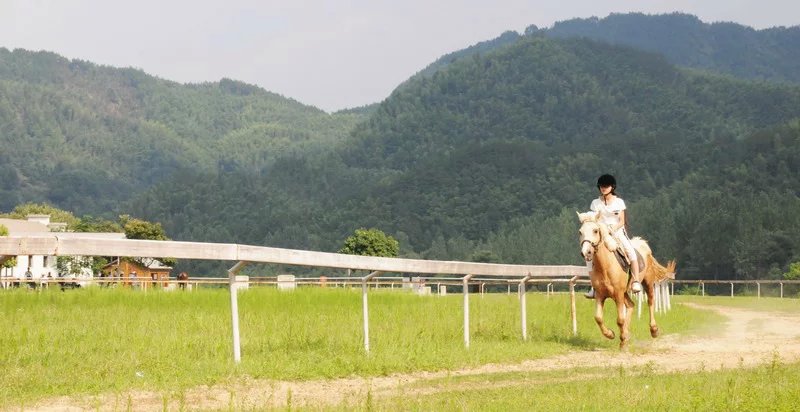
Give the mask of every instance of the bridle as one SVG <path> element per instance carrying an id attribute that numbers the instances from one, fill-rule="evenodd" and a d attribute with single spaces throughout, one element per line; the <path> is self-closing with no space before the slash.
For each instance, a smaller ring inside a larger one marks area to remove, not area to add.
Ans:
<path id="1" fill-rule="evenodd" d="M 587 239 L 584 239 L 584 240 L 580 242 L 580 247 L 582 250 L 584 242 L 585 243 L 589 243 L 592 247 L 595 252 L 597 252 L 598 247 L 600 243 L 602 240 L 602 231 L 599 230 L 600 228 L 599 224 L 595 223 L 597 222 L 591 222 L 593 223 L 598 227 L 599 238 L 597 242 L 595 243 Z"/>
<path id="2" fill-rule="evenodd" d="M 596 252 L 599 245 L 599 241 L 596 243 L 594 243 L 587 239 L 586 239 L 582 241 L 580 245 L 581 249 L 582 249 L 584 243 L 589 243 Z"/>

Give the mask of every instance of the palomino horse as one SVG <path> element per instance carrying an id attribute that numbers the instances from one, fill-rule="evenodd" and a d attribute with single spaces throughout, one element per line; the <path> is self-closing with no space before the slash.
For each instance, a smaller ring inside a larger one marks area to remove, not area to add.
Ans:
<path id="1" fill-rule="evenodd" d="M 610 233 L 607 226 L 596 221 L 596 212 L 578 213 L 581 224 L 580 233 L 581 254 L 587 262 L 592 261 L 591 283 L 595 291 L 595 319 L 603 335 L 609 339 L 615 338 L 614 332 L 606 327 L 603 320 L 603 311 L 604 301 L 608 298 L 613 299 L 617 307 L 617 322 L 620 332 L 620 350 L 625 347 L 630 338 L 629 328 L 634 304 L 627 292 L 631 280 L 614 255 L 617 248 L 621 247 Z M 654 303 L 654 287 L 655 283 L 666 278 L 674 278 L 675 261 L 670 261 L 666 267 L 661 266 L 655 259 L 647 242 L 637 236 L 631 240 L 633 246 L 641 255 L 645 266 L 640 272 L 640 280 L 647 295 L 650 318 L 650 332 L 653 339 L 660 333 L 655 318 Z"/>

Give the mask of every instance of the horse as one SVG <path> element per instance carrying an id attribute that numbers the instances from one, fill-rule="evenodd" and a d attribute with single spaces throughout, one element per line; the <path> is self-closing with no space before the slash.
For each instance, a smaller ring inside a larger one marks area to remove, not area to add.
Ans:
<path id="1" fill-rule="evenodd" d="M 180 272 L 178 276 L 177 277 L 179 287 L 181 290 L 185 290 L 189 279 L 188 273 L 186 272 Z"/>
<path id="2" fill-rule="evenodd" d="M 603 320 L 603 309 L 605 300 L 610 297 L 617 305 L 617 323 L 620 333 L 620 349 L 624 349 L 630 338 L 629 327 L 633 311 L 634 303 L 627 292 L 631 281 L 626 272 L 615 257 L 616 250 L 621 247 L 609 231 L 608 226 L 598 222 L 596 212 L 577 213 L 582 225 L 579 230 L 581 254 L 587 262 L 592 262 L 592 269 L 590 273 L 591 283 L 595 291 L 595 320 L 604 336 L 609 339 L 615 339 L 615 333 L 606 327 Z M 650 248 L 646 241 L 639 237 L 634 237 L 631 241 L 634 248 L 638 251 L 642 258 L 637 264 L 645 263 L 640 272 L 640 281 L 648 298 L 650 321 L 649 325 L 651 337 L 656 338 L 659 334 L 659 329 L 655 319 L 654 296 L 656 283 L 667 278 L 674 279 L 676 264 L 674 260 L 669 262 L 666 267 L 659 264 L 653 256 Z"/>

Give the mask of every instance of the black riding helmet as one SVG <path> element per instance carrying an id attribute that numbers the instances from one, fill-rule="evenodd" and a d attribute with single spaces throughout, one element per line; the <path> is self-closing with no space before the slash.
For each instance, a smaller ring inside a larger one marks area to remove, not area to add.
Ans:
<path id="1" fill-rule="evenodd" d="M 613 175 L 605 174 L 604 174 L 599 177 L 597 181 L 597 185 L 598 189 L 601 187 L 606 187 L 610 186 L 612 187 L 612 191 L 616 189 L 616 180 Z"/>

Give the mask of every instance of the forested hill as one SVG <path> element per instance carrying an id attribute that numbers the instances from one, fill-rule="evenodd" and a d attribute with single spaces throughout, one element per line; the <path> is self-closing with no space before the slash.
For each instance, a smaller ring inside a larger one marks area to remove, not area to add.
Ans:
<path id="1" fill-rule="evenodd" d="M 250 243 L 333 251 L 354 228 L 376 226 L 399 238 L 404 255 L 433 258 L 491 260 L 544 264 L 577 263 L 576 210 L 584 210 L 595 195 L 594 181 L 601 172 L 619 175 L 621 195 L 629 202 L 632 230 L 652 240 L 657 256 L 680 259 L 685 274 L 709 273 L 715 276 L 758 276 L 786 269 L 787 263 L 800 259 L 800 242 L 787 234 L 800 229 L 799 212 L 781 216 L 779 210 L 800 211 L 798 174 L 800 158 L 800 87 L 747 81 L 688 71 L 673 66 L 660 55 L 583 39 L 561 40 L 532 35 L 494 51 L 456 60 L 428 76 L 415 77 L 378 106 L 367 122 L 359 124 L 343 146 L 330 154 L 290 154 L 279 158 L 266 174 L 217 173 L 190 175 L 157 186 L 133 206 L 135 214 L 163 222 L 173 238 Z M 780 255 L 767 245 L 781 244 Z M 762 241 L 754 245 L 747 241 L 755 235 Z"/>
<path id="2" fill-rule="evenodd" d="M 604 18 L 574 19 L 555 23 L 552 28 L 539 28 L 530 25 L 522 35 L 512 31 L 504 33 L 496 39 L 482 42 L 464 49 L 447 54 L 421 71 L 418 75 L 427 76 L 458 59 L 504 47 L 525 37 L 544 36 L 555 38 L 568 38 L 583 37 L 612 44 L 628 46 L 664 55 L 669 62 L 677 65 L 728 74 L 741 78 L 800 83 L 800 26 L 780 27 L 758 30 L 735 23 L 705 23 L 695 16 L 679 13 L 652 15 L 630 13 L 626 14 L 612 14 Z"/>
<path id="3" fill-rule="evenodd" d="M 705 23 L 695 16 L 678 13 L 658 15 L 646 15 L 638 13 L 625 14 L 612 14 L 605 18 L 577 19 L 559 22 L 546 31 L 546 35 L 556 37 L 573 37 L 580 36 L 616 44 L 626 45 L 663 54 L 670 62 L 679 65 L 728 73 L 741 78 L 800 82 L 800 27 L 778 27 L 760 30 L 729 22 Z"/>
<path id="4" fill-rule="evenodd" d="M 269 165 L 278 154 L 313 147 L 320 149 L 342 139 L 364 115 L 355 112 L 332 115 L 254 86 L 227 79 L 214 83 L 185 85 L 156 78 L 139 70 L 111 68 L 77 60 L 69 60 L 49 52 L 0 49 L 0 178 L 0 210 L 8 210 L 23 201 L 48 202 L 77 213 L 110 214 L 133 195 L 179 171 L 245 170 L 258 173 Z"/>

